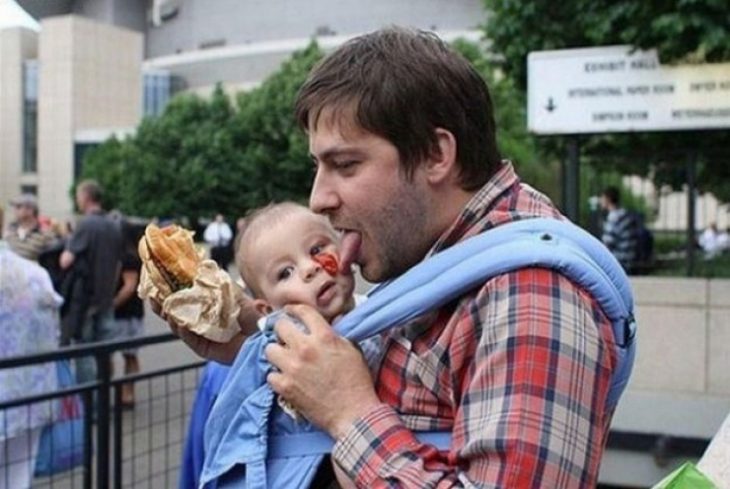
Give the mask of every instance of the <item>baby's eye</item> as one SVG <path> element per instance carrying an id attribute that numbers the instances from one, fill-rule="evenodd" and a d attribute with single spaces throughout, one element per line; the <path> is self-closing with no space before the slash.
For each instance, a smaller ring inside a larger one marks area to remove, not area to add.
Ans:
<path id="1" fill-rule="evenodd" d="M 310 255 L 313 256 L 320 254 L 324 250 L 324 246 L 317 244 L 319 245 L 315 245 L 310 248 Z"/>
<path id="2" fill-rule="evenodd" d="M 279 271 L 277 275 L 277 279 L 278 281 L 282 281 L 287 279 L 292 276 L 293 270 L 291 266 L 287 266 Z"/>

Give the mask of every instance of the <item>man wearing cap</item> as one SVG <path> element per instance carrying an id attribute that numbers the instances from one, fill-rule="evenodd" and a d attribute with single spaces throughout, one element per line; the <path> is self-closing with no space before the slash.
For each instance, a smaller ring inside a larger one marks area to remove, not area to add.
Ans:
<path id="1" fill-rule="evenodd" d="M 39 223 L 37 199 L 34 195 L 25 193 L 10 201 L 14 209 L 15 217 L 15 221 L 11 223 L 5 233 L 4 237 L 11 249 L 19 255 L 30 260 L 38 261 L 39 256 L 52 242 L 54 238 L 52 234 L 42 231 Z"/>

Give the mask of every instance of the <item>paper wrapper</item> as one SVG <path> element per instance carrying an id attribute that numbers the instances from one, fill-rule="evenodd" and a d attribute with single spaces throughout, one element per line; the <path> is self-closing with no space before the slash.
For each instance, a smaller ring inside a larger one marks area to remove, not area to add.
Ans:
<path id="1" fill-rule="evenodd" d="M 151 298 L 162 304 L 162 312 L 176 324 L 217 343 L 227 343 L 239 332 L 238 317 L 240 310 L 239 299 L 241 292 L 227 273 L 221 270 L 213 260 L 202 260 L 198 267 L 198 272 L 191 287 L 180 290 L 165 297 L 165 293 L 159 289 L 150 278 L 144 266 L 141 271 L 138 292 L 141 298 Z"/>

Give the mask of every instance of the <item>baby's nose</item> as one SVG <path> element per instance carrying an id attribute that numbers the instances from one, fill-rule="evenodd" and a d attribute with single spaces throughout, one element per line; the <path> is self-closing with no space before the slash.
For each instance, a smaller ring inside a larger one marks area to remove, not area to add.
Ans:
<path id="1" fill-rule="evenodd" d="M 308 259 L 306 264 L 302 268 L 303 274 L 305 280 L 310 280 L 320 272 L 322 268 L 319 263 L 312 259 Z"/>

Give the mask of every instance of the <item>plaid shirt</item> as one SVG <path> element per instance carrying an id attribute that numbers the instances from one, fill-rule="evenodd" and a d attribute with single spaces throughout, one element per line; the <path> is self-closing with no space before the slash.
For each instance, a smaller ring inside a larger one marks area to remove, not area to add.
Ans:
<path id="1" fill-rule="evenodd" d="M 377 376 L 376 389 L 382 404 L 357 421 L 336 444 L 332 455 L 359 487 L 432 487 L 565 488 L 594 487 L 612 414 L 604 407 L 616 359 L 611 325 L 592 297 L 558 272 L 540 268 L 527 268 L 495 277 L 443 309 L 387 333 L 384 343 L 384 356 Z M 430 254 L 436 253 L 464 239 L 510 221 L 540 216 L 562 218 L 547 197 L 520 182 L 510 163 L 505 163 L 495 176 L 475 194 L 456 221 L 435 244 Z M 446 430 L 453 432 L 450 451 L 440 451 L 415 439 L 413 431 Z"/>

